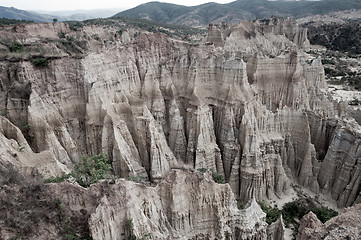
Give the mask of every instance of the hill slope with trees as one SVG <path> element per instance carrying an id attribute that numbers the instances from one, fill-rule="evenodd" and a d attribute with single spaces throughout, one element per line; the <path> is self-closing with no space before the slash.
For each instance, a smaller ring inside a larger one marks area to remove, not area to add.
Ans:
<path id="1" fill-rule="evenodd" d="M 292 17 L 297 18 L 318 14 L 326 14 L 332 12 L 353 9 L 361 9 L 361 0 L 344 0 L 300 1 L 278 1 L 256 0 L 239 0 L 226 4 L 208 3 L 192 7 L 188 7 L 179 5 L 157 2 L 150 2 L 119 13 L 113 17 L 122 17 L 141 18 L 175 24 L 182 24 L 194 26 L 204 26 L 211 22 L 218 23 L 225 21 L 232 23 L 236 23 L 242 20 L 250 20 L 258 18 L 268 18 L 272 16 Z"/>

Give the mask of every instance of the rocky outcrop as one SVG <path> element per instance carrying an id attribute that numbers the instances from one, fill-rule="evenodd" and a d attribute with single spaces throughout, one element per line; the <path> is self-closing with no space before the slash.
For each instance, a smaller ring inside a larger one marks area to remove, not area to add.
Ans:
<path id="1" fill-rule="evenodd" d="M 92 237 L 98 239 L 113 239 L 118 236 L 129 237 L 129 234 L 140 238 L 150 233 L 154 239 L 264 239 L 266 232 L 265 215 L 253 199 L 244 210 L 238 210 L 231 189 L 226 185 L 217 185 L 212 179 L 210 173 L 202 174 L 195 174 L 178 170 L 174 170 L 153 189 L 142 185 L 124 181 L 117 182 L 115 185 L 111 186 L 110 195 L 102 198 L 99 205 L 91 216 L 89 224 Z M 131 229 L 127 229 L 126 222 L 132 220 Z"/>
<path id="2" fill-rule="evenodd" d="M 0 184 L 6 184 L 10 182 L 15 182 L 14 176 L 20 175 L 28 176 L 29 174 L 33 177 L 42 172 L 44 176 L 50 177 L 51 176 L 58 175 L 69 172 L 69 169 L 64 165 L 57 161 L 55 156 L 52 152 L 48 150 L 38 153 L 34 153 L 30 147 L 21 130 L 14 125 L 6 118 L 0 116 L 0 170 L 2 174 L 0 174 Z M 24 177 L 22 181 L 27 182 L 26 177 Z"/>
<path id="3" fill-rule="evenodd" d="M 153 187 L 120 179 L 113 181 L 103 181 L 93 185 L 88 189 L 66 182 L 59 184 L 51 184 L 15 189 L 8 186 L 0 190 L 1 213 L 0 228 L 0 236 L 8 239 L 18 234 L 29 239 L 62 239 L 65 235 L 75 237 L 99 239 L 142 239 L 248 239 L 265 239 L 267 226 L 265 219 L 266 215 L 254 199 L 249 202 L 245 209 L 239 211 L 231 188 L 226 184 L 217 184 L 213 180 L 210 172 L 204 173 L 179 170 L 171 170 L 168 174 L 157 186 Z"/>
<path id="4" fill-rule="evenodd" d="M 226 22 L 222 22 L 221 26 L 210 23 L 208 27 L 208 31 L 207 42 L 215 44 L 215 46 L 222 46 L 224 45 L 224 41 L 231 33 L 231 29 Z"/>
<path id="5" fill-rule="evenodd" d="M 285 227 L 283 221 L 282 214 L 276 222 L 270 224 L 267 229 L 267 239 L 270 240 L 283 240 L 285 239 L 284 234 L 285 236 Z"/>
<path id="6" fill-rule="evenodd" d="M 345 212 L 323 224 L 317 217 L 314 213 L 310 212 L 301 219 L 301 221 L 297 237 L 295 238 L 298 240 L 308 239 L 312 240 L 321 239 L 356 239 L 360 239 L 361 235 L 361 217 L 360 219 L 361 211 L 361 203 L 356 205 L 345 209 Z"/>
<path id="7" fill-rule="evenodd" d="M 272 19 L 268 19 L 256 20 L 252 22 L 241 22 L 240 24 L 232 26 L 230 30 L 227 31 L 227 39 L 224 40 L 224 50 L 235 55 L 235 56 L 245 58 L 243 59 L 248 59 L 257 53 L 273 58 L 283 53 L 295 52 L 298 49 L 307 49 L 310 44 L 307 38 L 307 29 L 298 27 L 291 19 L 274 18 Z M 211 33 L 215 32 L 214 28 L 213 26 Z M 287 74 L 284 71 L 283 74 Z"/>
<path id="8" fill-rule="evenodd" d="M 358 124 L 352 122 L 352 124 L 337 128 L 333 136 L 333 138 L 321 167 L 325 170 L 319 172 L 318 181 L 322 190 L 331 192 L 331 196 L 339 201 L 340 205 L 350 206 L 351 204 L 350 199 L 357 199 L 360 194 L 356 189 L 360 188 L 361 172 L 361 167 L 360 165 L 358 148 L 360 139 Z M 345 191 L 340 192 L 341 188 Z"/>
<path id="9" fill-rule="evenodd" d="M 223 24 L 220 29 L 211 25 L 209 41 L 216 42 L 196 45 L 168 38 L 165 34 L 143 34 L 132 41 L 127 33 L 123 36 L 116 35 L 116 29 L 88 26 L 74 32 L 65 24 L 27 25 L 17 29 L 3 29 L 9 39 L 18 40 L 26 44 L 46 42 L 43 47 L 49 49 L 47 57 L 48 66 L 38 66 L 20 53 L 17 60 L 11 60 L 13 55 L 2 53 L 1 67 L 0 110 L 4 111 L 8 122 L 22 138 L 1 132 L 1 136 L 7 141 L 28 142 L 28 151 L 34 154 L 49 154 L 48 160 L 43 160 L 43 165 L 50 164 L 52 173 L 60 174 L 57 169 L 71 169 L 81 156 L 105 153 L 110 157 L 116 174 L 121 177 L 143 175 L 153 182 L 159 182 L 173 168 L 184 168 L 188 169 L 211 168 L 223 175 L 238 199 L 244 201 L 282 196 L 289 191 L 290 183 L 297 183 L 314 191 L 329 194 L 337 201 L 339 206 L 348 206 L 360 200 L 360 163 L 358 124 L 343 119 L 344 109 L 340 109 L 328 97 L 321 59 L 314 59 L 310 62 L 304 50 L 308 44 L 305 30 L 297 27 L 291 20 L 256 21 L 232 27 Z M 34 166 L 25 156 L 22 161 L 22 166 Z M 59 38 L 58 31 L 66 36 L 67 46 Z M 38 28 L 48 27 L 46 31 L 37 35 Z"/>

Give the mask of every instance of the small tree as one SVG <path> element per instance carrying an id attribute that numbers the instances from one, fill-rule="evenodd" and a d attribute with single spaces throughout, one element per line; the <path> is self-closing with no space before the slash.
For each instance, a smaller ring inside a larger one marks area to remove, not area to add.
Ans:
<path id="1" fill-rule="evenodd" d="M 83 157 L 81 161 L 75 165 L 75 167 L 71 174 L 81 186 L 85 187 L 89 187 L 92 184 L 97 182 L 102 179 L 105 179 L 110 178 L 110 171 L 112 168 L 111 164 L 109 160 L 106 156 L 105 154 L 98 154 L 100 155 L 95 155 L 90 158 L 88 157 Z"/>
<path id="2" fill-rule="evenodd" d="M 53 21 L 53 23 L 57 23 L 58 21 L 58 19 L 54 18 Z"/>
<path id="3" fill-rule="evenodd" d="M 19 53 L 24 52 L 26 48 L 25 47 L 23 44 L 17 41 L 14 41 L 10 47 L 10 51 L 12 52 L 16 52 Z"/>

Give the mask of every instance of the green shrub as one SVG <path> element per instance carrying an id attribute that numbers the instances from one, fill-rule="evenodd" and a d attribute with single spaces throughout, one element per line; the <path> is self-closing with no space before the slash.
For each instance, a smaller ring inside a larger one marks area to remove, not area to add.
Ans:
<path id="1" fill-rule="evenodd" d="M 150 233 L 148 233 L 144 235 L 141 239 L 141 240 L 152 239 L 152 234 Z"/>
<path id="2" fill-rule="evenodd" d="M 327 207 L 323 207 L 321 208 L 312 208 L 311 211 L 316 214 L 319 220 L 324 223 L 334 217 L 338 215 L 338 212 L 334 210 Z"/>
<path id="3" fill-rule="evenodd" d="M 10 47 L 10 51 L 13 52 L 19 53 L 24 52 L 26 48 L 25 47 L 24 45 L 19 42 L 15 41 L 15 43 L 14 41 Z"/>
<path id="4" fill-rule="evenodd" d="M 111 164 L 109 160 L 104 153 L 103 154 L 95 155 L 90 158 L 88 157 L 83 157 L 80 162 L 76 164 L 74 169 L 71 174 L 82 187 L 88 187 L 92 184 L 97 182 L 102 179 L 110 178 L 110 172 L 112 168 Z"/>
<path id="5" fill-rule="evenodd" d="M 66 34 L 63 32 L 58 32 L 58 37 L 62 39 L 66 37 Z"/>
<path id="6" fill-rule="evenodd" d="M 71 176 L 71 174 L 63 174 L 62 176 L 56 177 L 53 176 L 44 180 L 44 183 L 59 183 L 64 181 L 70 178 Z"/>
<path id="7" fill-rule="evenodd" d="M 357 75 L 357 76 L 353 74 L 352 76 L 350 73 L 350 75 L 346 77 L 342 77 L 341 81 L 347 81 L 349 85 L 354 87 L 356 90 L 360 90 L 361 88 L 361 76 Z"/>
<path id="8" fill-rule="evenodd" d="M 124 229 L 131 230 L 133 229 L 134 225 L 133 224 L 133 220 L 131 219 L 126 219 L 124 222 L 124 226 L 123 224 Z"/>
<path id="9" fill-rule="evenodd" d="M 211 169 L 212 173 L 212 177 L 215 182 L 219 184 L 223 184 L 225 183 L 224 176 L 219 174 L 215 171 L 213 170 L 215 169 Z"/>
<path id="10" fill-rule="evenodd" d="M 272 207 L 267 205 L 264 201 L 258 202 L 264 212 L 266 213 L 266 222 L 269 224 L 276 221 L 279 217 L 282 214 L 286 227 L 292 228 L 296 235 L 299 227 L 299 220 L 310 211 L 316 214 L 317 216 L 323 223 L 338 215 L 338 213 L 330 208 L 322 207 L 321 208 L 315 207 L 311 207 L 315 205 L 307 198 L 305 202 L 299 199 L 287 203 L 283 206 L 282 210 L 278 210 L 277 206 Z"/>
<path id="11" fill-rule="evenodd" d="M 107 179 L 111 177 L 111 171 L 112 167 L 110 162 L 108 158 L 107 158 L 105 154 L 98 154 L 100 155 L 95 155 L 91 157 L 86 156 L 82 158 L 80 162 L 76 164 L 73 171 L 69 174 L 65 174 L 59 177 L 51 177 L 44 180 L 45 183 L 57 183 L 62 182 L 70 178 L 70 177 L 74 177 L 78 184 L 84 187 L 88 187 L 92 184 L 97 182 L 102 179 Z"/>
<path id="12" fill-rule="evenodd" d="M 70 42 L 74 41 L 74 37 L 72 36 L 66 36 L 66 40 Z"/>
<path id="13" fill-rule="evenodd" d="M 208 169 L 206 168 L 200 168 L 196 170 L 200 171 L 198 172 L 204 173 L 208 171 Z"/>
<path id="14" fill-rule="evenodd" d="M 241 210 L 245 208 L 245 204 L 240 201 L 237 201 L 237 207 L 240 211 Z"/>
<path id="15" fill-rule="evenodd" d="M 123 226 L 124 230 L 125 233 L 127 238 L 125 239 L 130 240 L 135 240 L 137 239 L 133 232 L 134 232 L 134 227 L 133 220 L 131 219 L 126 219 L 124 222 Z"/>
<path id="16" fill-rule="evenodd" d="M 263 201 L 262 200 L 259 204 L 264 212 L 266 213 L 266 220 L 267 224 L 270 224 L 276 221 L 278 221 L 277 220 L 281 214 L 281 212 L 276 205 L 273 207 L 269 206 Z"/>
<path id="17" fill-rule="evenodd" d="M 359 99 L 354 98 L 354 99 L 348 102 L 348 105 L 356 106 L 360 104 L 361 102 Z"/>
<path id="18" fill-rule="evenodd" d="M 44 57 L 39 57 L 41 58 L 36 58 L 32 60 L 32 62 L 35 66 L 40 67 L 44 67 L 48 66 L 48 59 Z"/>
<path id="19" fill-rule="evenodd" d="M 306 208 L 305 204 L 303 204 L 301 200 L 294 200 L 294 201 L 286 203 L 283 207 L 282 209 L 282 213 L 284 220 L 286 226 L 289 227 L 290 223 L 291 224 L 297 223 L 295 221 L 295 218 L 301 219 L 309 210 Z"/>
<path id="20" fill-rule="evenodd" d="M 325 64 L 336 65 L 336 63 L 333 59 L 329 59 L 323 58 L 325 59 L 321 59 L 322 64 Z"/>
<path id="21" fill-rule="evenodd" d="M 209 170 L 212 172 L 212 177 L 215 182 L 220 184 L 224 184 L 225 183 L 224 176 L 220 174 L 218 174 L 213 168 Z M 196 169 L 200 172 L 204 173 L 208 171 L 208 169 L 206 168 L 198 168 L 200 169 Z"/>
<path id="22" fill-rule="evenodd" d="M 24 122 L 20 122 L 20 127 L 25 130 L 26 130 L 30 128 L 30 124 L 29 126 L 28 122 L 22 121 Z"/>
<path id="23" fill-rule="evenodd" d="M 6 117 L 7 117 L 8 113 L 8 111 L 6 110 L 1 110 L 0 113 L 1 116 Z"/>
<path id="24" fill-rule="evenodd" d="M 92 36 L 95 40 L 100 41 L 101 40 L 98 34 L 93 34 Z"/>
<path id="25" fill-rule="evenodd" d="M 73 21 L 67 21 L 68 24 L 70 29 L 73 31 L 77 31 L 83 26 L 83 22 Z"/>
<path id="26" fill-rule="evenodd" d="M 335 69 L 326 67 L 324 68 L 326 76 L 333 77 L 341 76 L 345 76 L 347 75 L 344 69 Z"/>

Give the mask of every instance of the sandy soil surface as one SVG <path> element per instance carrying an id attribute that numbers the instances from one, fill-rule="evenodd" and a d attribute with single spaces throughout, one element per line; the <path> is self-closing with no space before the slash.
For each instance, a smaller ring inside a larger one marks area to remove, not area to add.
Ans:
<path id="1" fill-rule="evenodd" d="M 332 96 L 336 101 L 344 101 L 348 102 L 355 99 L 361 99 L 361 92 L 359 91 L 353 90 L 355 91 L 349 90 L 345 90 L 344 86 L 340 85 L 332 85 L 330 84 L 328 89 Z"/>

